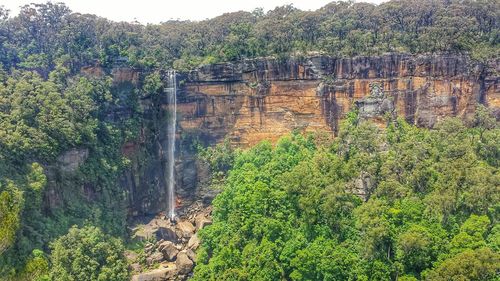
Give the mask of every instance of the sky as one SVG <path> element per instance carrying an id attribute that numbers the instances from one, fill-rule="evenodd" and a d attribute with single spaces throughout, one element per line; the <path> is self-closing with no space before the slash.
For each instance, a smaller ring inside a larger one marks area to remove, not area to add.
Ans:
<path id="1" fill-rule="evenodd" d="M 138 21 L 144 24 L 151 23 L 157 23 L 173 19 L 188 20 L 201 20 L 214 17 L 224 13 L 242 10 L 251 11 L 258 7 L 264 8 L 265 11 L 272 9 L 277 6 L 292 4 L 296 7 L 305 10 L 315 10 L 334 0 L 178 0 L 174 1 L 170 0 L 59 0 L 54 2 L 64 2 L 74 12 L 94 14 L 103 17 L 116 21 Z M 0 0 L 0 4 L 11 11 L 11 15 L 17 15 L 20 6 L 31 3 L 46 3 L 46 0 Z M 379 3 L 384 2 L 384 0 L 363 0 L 363 2 Z"/>

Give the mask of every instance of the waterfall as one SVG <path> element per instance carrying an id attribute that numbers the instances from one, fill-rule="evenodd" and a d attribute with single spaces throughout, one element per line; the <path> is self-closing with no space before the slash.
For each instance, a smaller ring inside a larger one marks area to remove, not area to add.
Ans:
<path id="1" fill-rule="evenodd" d="M 166 173 L 167 187 L 168 217 L 173 221 L 175 217 L 175 170 L 175 149 L 176 127 L 176 96 L 177 92 L 176 81 L 176 72 L 173 70 L 167 72 L 167 81 L 166 90 L 169 113 L 168 119 L 167 130 L 167 169 Z"/>

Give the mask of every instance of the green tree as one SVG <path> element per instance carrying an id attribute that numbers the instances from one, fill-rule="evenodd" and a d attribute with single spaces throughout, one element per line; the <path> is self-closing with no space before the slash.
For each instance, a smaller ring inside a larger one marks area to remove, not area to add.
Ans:
<path id="1" fill-rule="evenodd" d="M 400 234 L 397 240 L 396 247 L 397 248 L 396 255 L 397 259 L 400 260 L 404 267 L 406 273 L 413 273 L 417 274 L 430 266 L 432 261 L 436 258 L 435 254 L 436 247 L 434 244 L 433 237 L 427 228 L 419 225 L 414 225 L 404 232 Z"/>
<path id="2" fill-rule="evenodd" d="M 490 222 L 489 218 L 486 216 L 481 216 L 471 215 L 463 224 L 460 228 L 460 232 L 454 236 L 450 243 L 450 253 L 453 254 L 459 253 L 467 249 L 471 249 L 473 250 L 487 246 L 485 240 L 488 229 Z"/>
<path id="3" fill-rule="evenodd" d="M 123 254 L 124 248 L 120 240 L 109 236 L 103 233 L 99 228 L 93 227 L 84 227 L 82 228 L 72 227 L 67 234 L 59 238 L 50 245 L 52 250 L 50 258 L 52 266 L 50 272 L 51 280 L 89 280 L 110 281 L 129 280 L 129 274 L 127 268 L 127 263 Z"/>
<path id="4" fill-rule="evenodd" d="M 24 200 L 22 192 L 13 182 L 9 182 L 4 187 L 0 186 L 0 248 L 0 254 L 6 251 L 14 242 L 16 238 L 16 234 L 20 226 L 21 216 L 21 211 L 24 205 Z"/>
<path id="5" fill-rule="evenodd" d="M 442 262 L 436 267 L 429 271 L 424 273 L 424 280 L 442 281 L 449 280 L 476 280 L 481 281 L 494 280 L 500 267 L 500 255 L 487 248 L 481 248 L 474 250 L 467 250 Z"/>
<path id="6" fill-rule="evenodd" d="M 21 280 L 45 281 L 49 281 L 50 279 L 48 274 L 49 272 L 49 263 L 43 252 L 43 251 L 37 249 L 32 251 L 32 255 L 26 263 L 25 267 L 21 274 Z"/>

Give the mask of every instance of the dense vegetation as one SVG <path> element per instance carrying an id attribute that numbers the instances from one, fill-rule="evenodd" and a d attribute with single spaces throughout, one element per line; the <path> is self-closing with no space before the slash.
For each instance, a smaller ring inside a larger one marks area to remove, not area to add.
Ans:
<path id="1" fill-rule="evenodd" d="M 127 262 L 124 257 L 124 248 L 120 240 L 106 235 L 99 229 L 95 227 L 88 227 L 80 229 L 74 227 L 70 229 L 68 234 L 57 239 L 51 246 L 52 250 L 51 262 L 52 266 L 50 280 L 59 281 L 91 281 L 96 280 L 100 281 L 109 280 L 128 280 L 128 267 Z"/>
<path id="2" fill-rule="evenodd" d="M 7 276 L 23 270 L 24 263 L 34 249 L 47 249 L 49 241 L 67 232 L 72 225 L 92 224 L 100 226 L 109 233 L 120 235 L 125 234 L 125 193 L 119 187 L 116 180 L 123 168 L 127 166 L 128 160 L 121 155 L 120 146 L 126 139 L 134 136 L 138 130 L 134 125 L 133 118 L 122 120 L 118 117 L 110 115 L 112 111 L 120 102 L 116 91 L 107 79 L 96 79 L 79 76 L 69 76 L 66 68 L 60 67 L 49 73 L 49 78 L 45 80 L 37 72 L 15 70 L 9 75 L 3 75 L 0 80 L 0 240 L 0 275 Z M 56 157 L 68 149 L 80 146 L 89 150 L 89 157 L 83 166 L 75 173 L 61 173 L 56 167 Z M 47 197 L 47 173 L 53 174 L 52 179 L 57 181 L 57 194 Z M 82 193 L 83 184 L 91 184 L 94 188 Z"/>
<path id="3" fill-rule="evenodd" d="M 498 57 L 500 4 L 499 0 L 394 0 L 378 6 L 362 3 L 334 2 L 316 11 L 302 11 L 288 5 L 265 13 L 261 10 L 231 13 L 200 22 L 174 21 L 145 26 L 137 23 L 114 22 L 92 15 L 73 13 L 63 4 L 31 4 L 23 7 L 17 16 L 0 7 L 0 280 L 86 280 L 126 280 L 120 244 L 114 237 L 126 237 L 126 195 L 116 180 L 131 162 L 122 155 L 120 148 L 125 141 L 137 138 L 140 119 L 139 96 L 145 94 L 155 98 L 161 87 L 161 79 L 156 70 L 163 68 L 185 69 L 205 63 L 265 56 L 283 57 L 319 52 L 337 56 L 375 55 L 387 52 L 441 52 L 468 53 L 475 59 L 482 61 Z M 384 132 L 378 132 L 366 124 L 356 125 L 352 122 L 339 139 L 332 142 L 294 136 L 282 140 L 276 148 L 263 144 L 245 153 L 233 155 L 227 146 L 207 152 L 216 173 L 213 182 L 226 191 L 216 200 L 216 223 L 202 235 L 205 239 L 196 279 L 264 279 L 285 277 L 291 279 L 342 279 L 351 276 L 374 279 L 406 275 L 438 279 L 449 274 L 474 274 L 459 267 L 464 261 L 487 279 L 496 269 L 498 242 L 498 176 L 499 152 L 497 123 L 482 109 L 473 128 L 466 128 L 457 121 L 449 121 L 436 131 L 429 132 L 398 123 Z M 106 67 L 121 64 L 142 68 L 153 73 L 146 78 L 142 88 L 118 89 L 105 74 L 101 79 L 80 73 L 82 67 L 96 64 Z M 88 149 L 88 159 L 73 173 L 63 173 L 58 166 L 58 157 L 70 149 Z M 364 202 L 343 188 L 353 188 L 361 172 L 370 181 L 369 200 Z M 70 266 L 68 259 L 81 261 Z M 124 107 L 130 112 L 120 114 Z"/>
<path id="4" fill-rule="evenodd" d="M 7 69 L 15 67 L 37 71 L 45 75 L 60 62 L 76 72 L 80 67 L 97 62 L 103 65 L 119 62 L 142 67 L 174 67 L 182 69 L 204 63 L 274 55 L 283 57 L 293 54 L 305 54 L 309 52 L 321 52 L 337 56 L 374 55 L 390 52 L 426 53 L 431 52 L 468 52 L 478 59 L 484 60 L 498 55 L 500 39 L 500 2 L 496 0 L 394 0 L 377 6 L 372 4 L 347 2 L 333 2 L 316 11 L 302 11 L 290 5 L 276 8 L 266 13 L 260 9 L 250 12 L 228 13 L 215 18 L 198 22 L 184 21 L 168 21 L 161 24 L 144 26 L 138 23 L 114 22 L 93 15 L 73 13 L 63 4 L 36 4 L 24 6 L 19 15 L 9 18 L 8 11 L 0 8 L 0 64 Z"/>
<path id="5" fill-rule="evenodd" d="M 69 228 L 69 233 L 60 237 L 51 244 L 52 253 L 50 263 L 42 250 L 34 250 L 32 255 L 29 258 L 23 271 L 17 275 L 16 279 L 21 280 L 50 281 L 48 280 L 61 281 L 128 280 L 129 276 L 127 266 L 127 262 L 124 257 L 124 249 L 121 240 L 104 234 L 99 228 L 93 227 L 85 227 L 81 229 L 75 227 Z"/>
<path id="6" fill-rule="evenodd" d="M 340 136 L 334 140 L 322 135 L 305 137 L 297 133 L 283 138 L 274 146 L 266 141 L 247 151 L 230 153 L 226 148 L 212 149 L 206 156 L 219 164 L 213 169 L 224 173 L 219 160 L 230 166 L 222 192 L 214 201 L 214 224 L 201 231 L 202 247 L 198 252 L 198 260 L 194 280 L 482 280 L 495 280 L 500 269 L 498 209 L 500 200 L 499 154 L 500 150 L 500 129 L 497 122 L 483 108 L 479 108 L 474 128 L 468 128 L 459 120 L 449 119 L 439 124 L 437 129 L 432 131 L 411 126 L 402 121 L 393 122 L 383 130 L 367 122 L 358 123 L 354 113 L 343 127 Z M 363 195 L 364 201 L 356 193 Z"/>

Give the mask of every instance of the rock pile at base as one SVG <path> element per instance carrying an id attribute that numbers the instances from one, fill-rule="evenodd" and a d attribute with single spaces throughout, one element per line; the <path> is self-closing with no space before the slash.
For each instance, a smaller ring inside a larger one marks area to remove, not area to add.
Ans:
<path id="1" fill-rule="evenodd" d="M 176 222 L 172 222 L 163 215 L 159 215 L 151 220 L 146 224 L 137 225 L 133 230 L 134 234 L 133 238 L 139 241 L 146 242 L 144 248 L 144 255 L 138 255 L 131 252 L 126 255 L 131 262 L 131 270 L 136 274 L 132 277 L 132 281 L 155 281 L 174 280 L 179 281 L 188 279 L 191 275 L 196 262 L 196 251 L 200 245 L 200 241 L 197 234 L 199 230 L 211 224 L 211 208 L 201 208 L 197 206 L 190 209 L 187 214 L 178 218 Z"/>

